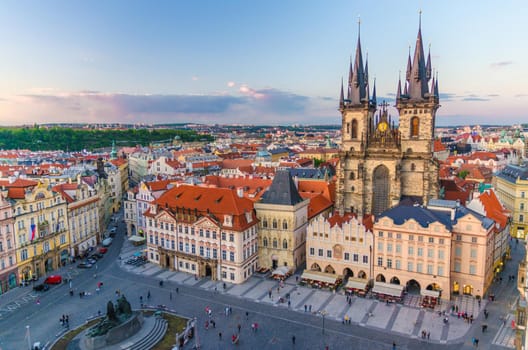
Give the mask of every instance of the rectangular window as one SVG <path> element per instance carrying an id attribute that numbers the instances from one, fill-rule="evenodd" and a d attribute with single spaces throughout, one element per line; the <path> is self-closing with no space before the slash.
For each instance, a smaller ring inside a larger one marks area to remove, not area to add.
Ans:
<path id="1" fill-rule="evenodd" d="M 470 265 L 469 268 L 469 274 L 474 275 L 476 274 L 476 266 L 474 265 Z"/>
<path id="2" fill-rule="evenodd" d="M 234 262 L 235 260 L 235 256 L 234 252 L 230 252 L 230 261 Z"/>
<path id="3" fill-rule="evenodd" d="M 437 275 L 439 276 L 443 276 L 444 274 L 444 270 L 443 266 L 438 266 L 437 269 Z"/>
<path id="4" fill-rule="evenodd" d="M 471 241 L 473 242 L 471 243 L 477 243 L 477 237 L 472 237 Z"/>
<path id="5" fill-rule="evenodd" d="M 429 275 L 433 275 L 433 266 L 432 264 L 428 264 L 427 267 L 427 272 Z"/>
<path id="6" fill-rule="evenodd" d="M 457 241 L 461 241 L 462 240 L 462 236 L 460 235 L 456 235 L 456 239 Z"/>
<path id="7" fill-rule="evenodd" d="M 456 246 L 458 247 L 455 247 L 455 256 L 457 257 L 461 257 L 462 253 L 462 248 L 460 246 Z"/>
<path id="8" fill-rule="evenodd" d="M 401 246 L 400 244 L 396 244 L 396 248 L 395 246 L 396 253 L 401 253 Z"/>
<path id="9" fill-rule="evenodd" d="M 234 234 L 231 233 L 229 236 L 229 240 L 230 242 L 234 242 Z"/>
<path id="10" fill-rule="evenodd" d="M 419 242 L 423 242 L 424 241 L 424 237 L 422 236 L 418 236 L 418 240 Z"/>
<path id="11" fill-rule="evenodd" d="M 409 246 L 408 249 L 408 255 L 412 256 L 413 254 L 414 256 L 414 250 L 413 246 Z"/>
<path id="12" fill-rule="evenodd" d="M 213 248 L 213 259 L 217 259 L 217 249 L 215 248 Z"/>
<path id="13" fill-rule="evenodd" d="M 363 264 L 368 264 L 369 259 L 368 255 L 363 255 Z"/>
<path id="14" fill-rule="evenodd" d="M 192 244 L 191 247 L 191 252 L 192 254 L 196 254 L 196 249 L 195 244 Z"/>
<path id="15" fill-rule="evenodd" d="M 204 235 L 203 229 L 199 229 L 199 236 L 201 237 L 205 236 Z"/>
<path id="16" fill-rule="evenodd" d="M 399 260 L 395 260 L 395 268 L 397 269 L 401 269 L 401 261 Z"/>
<path id="17" fill-rule="evenodd" d="M 383 257 L 378 257 L 377 261 L 377 265 L 379 266 L 383 266 Z"/>
<path id="18" fill-rule="evenodd" d="M 455 262 L 454 267 L 454 271 L 457 272 L 461 272 L 461 263 L 456 261 Z"/>
<path id="19" fill-rule="evenodd" d="M 387 232 L 387 236 L 388 238 L 392 238 L 393 237 L 392 232 Z"/>
<path id="20" fill-rule="evenodd" d="M 477 249 L 472 248 L 470 251 L 470 257 L 473 258 L 477 258 Z"/>
<path id="21" fill-rule="evenodd" d="M 382 242 L 378 242 L 378 250 L 379 252 L 383 252 L 383 244 Z"/>
<path id="22" fill-rule="evenodd" d="M 434 256 L 434 250 L 432 248 L 428 248 L 427 253 L 428 258 L 433 258 Z"/>
<path id="23" fill-rule="evenodd" d="M 344 253 L 344 260 L 349 261 L 350 259 L 350 254 L 348 253 Z"/>
<path id="24" fill-rule="evenodd" d="M 199 252 L 200 256 L 204 256 L 204 247 L 202 246 L 199 247 Z"/>
<path id="25" fill-rule="evenodd" d="M 310 254 L 311 256 L 315 255 L 315 248 L 311 247 L 310 250 Z"/>
<path id="26" fill-rule="evenodd" d="M 327 250 L 327 258 L 331 258 L 332 256 L 332 251 L 331 250 Z"/>
<path id="27" fill-rule="evenodd" d="M 438 250 L 438 259 L 439 259 L 443 260 L 444 258 L 444 250 Z"/>
<path id="28" fill-rule="evenodd" d="M 439 240 L 439 244 L 443 245 L 444 243 L 444 239 L 442 238 L 440 239 Z"/>
<path id="29" fill-rule="evenodd" d="M 222 259 L 225 260 L 227 259 L 226 254 L 228 253 L 224 250 L 222 250 Z"/>
<path id="30" fill-rule="evenodd" d="M 409 241 L 413 241 L 414 240 L 414 236 L 413 235 L 409 235 L 408 237 Z"/>
<path id="31" fill-rule="evenodd" d="M 408 262 L 407 270 L 410 272 L 414 271 L 413 270 L 413 264 L 412 262 Z"/>
<path id="32" fill-rule="evenodd" d="M 387 243 L 387 252 L 390 253 L 392 252 L 392 243 Z"/>
<path id="33" fill-rule="evenodd" d="M 423 256 L 423 248 L 419 247 L 418 246 L 417 253 L 417 254 L 419 257 Z"/>
<path id="34" fill-rule="evenodd" d="M 357 254 L 353 254 L 353 260 L 354 262 L 358 262 L 359 260 L 359 255 Z"/>
<path id="35" fill-rule="evenodd" d="M 235 280 L 235 274 L 234 273 L 230 273 L 230 280 Z"/>
<path id="36" fill-rule="evenodd" d="M 381 231 L 378 232 L 378 237 L 383 237 L 383 232 Z"/>
<path id="37" fill-rule="evenodd" d="M 400 239 L 402 239 L 402 235 L 399 233 L 396 234 L 396 239 L 402 240 Z"/>
<path id="38" fill-rule="evenodd" d="M 434 237 L 429 237 L 428 240 L 429 243 L 434 243 Z"/>
<path id="39" fill-rule="evenodd" d="M 392 268 L 392 259 L 387 259 L 387 268 Z"/>
<path id="40" fill-rule="evenodd" d="M 226 234 L 227 233 L 223 232 L 221 234 L 221 240 L 226 240 Z"/>
<path id="41" fill-rule="evenodd" d="M 423 265 L 422 263 L 417 263 L 416 268 L 416 272 L 418 273 L 422 273 Z"/>
<path id="42" fill-rule="evenodd" d="M 318 255 L 322 257 L 324 254 L 323 249 L 318 249 Z"/>
<path id="43" fill-rule="evenodd" d="M 182 251 L 183 251 L 183 242 L 179 242 L 179 250 Z"/>

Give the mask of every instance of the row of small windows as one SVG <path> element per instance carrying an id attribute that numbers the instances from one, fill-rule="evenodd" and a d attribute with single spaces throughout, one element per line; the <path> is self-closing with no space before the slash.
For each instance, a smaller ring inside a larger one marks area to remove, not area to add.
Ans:
<path id="1" fill-rule="evenodd" d="M 275 237 L 272 242 L 272 247 L 274 248 L 278 248 L 278 241 Z M 288 243 L 286 239 L 284 239 L 282 243 L 282 248 L 284 249 L 288 249 Z M 265 236 L 263 239 L 263 245 L 264 247 L 268 247 L 268 240 Z"/>
<path id="2" fill-rule="evenodd" d="M 343 255 L 343 259 L 346 261 L 350 261 L 352 255 L 352 261 L 358 263 L 360 259 L 359 260 L 360 255 L 355 253 L 351 254 L 347 252 L 346 251 Z M 325 256 L 324 251 L 325 253 L 324 249 L 318 249 L 317 254 L 320 258 Z M 361 260 L 363 264 L 368 264 L 368 255 L 362 255 L 362 260 Z M 309 250 L 309 254 L 310 256 L 314 256 L 316 255 L 315 250 L 312 246 Z M 328 258 L 332 258 L 332 250 L 326 250 L 326 257 Z"/>
<path id="3" fill-rule="evenodd" d="M 414 263 L 409 261 L 407 264 L 407 271 L 412 272 L 423 273 L 424 271 L 423 267 L 423 263 L 417 263 L 415 270 Z M 394 268 L 400 270 L 401 268 L 401 260 L 395 260 L 393 266 L 393 260 L 390 258 L 386 260 L 386 268 Z M 430 264 L 427 264 L 426 269 L 426 273 L 430 275 L 434 275 L 434 265 Z M 444 276 L 444 267 L 440 265 L 437 268 L 436 275 L 440 276 Z M 377 262 L 377 266 L 383 266 L 383 258 L 378 256 Z M 470 274 L 475 274 L 474 272 Z"/>
<path id="4" fill-rule="evenodd" d="M 279 227 L 279 222 L 275 219 L 273 219 L 271 224 L 271 228 L 276 229 Z M 288 228 L 288 224 L 286 220 L 282 221 L 282 228 L 283 230 L 287 230 Z M 264 228 L 268 228 L 268 221 L 267 219 L 263 219 L 262 223 L 262 227 Z"/>
<path id="5" fill-rule="evenodd" d="M 378 233 L 378 237 L 382 238 L 386 235 L 387 238 L 393 238 L 394 236 L 392 232 L 387 232 L 379 231 Z M 428 244 L 429 243 L 435 243 L 435 238 L 433 237 L 427 237 Z M 420 242 L 424 242 L 425 238 L 424 236 L 417 236 L 417 241 Z M 408 239 L 409 241 L 413 241 L 415 240 L 415 236 L 411 234 L 408 235 Z M 400 233 L 396 233 L 395 236 L 396 239 L 401 240 L 402 238 L 402 234 Z M 445 240 L 443 238 L 439 238 L 438 240 L 438 244 L 445 244 Z M 476 237 L 472 237 L 475 241 L 472 243 L 476 243 Z"/>

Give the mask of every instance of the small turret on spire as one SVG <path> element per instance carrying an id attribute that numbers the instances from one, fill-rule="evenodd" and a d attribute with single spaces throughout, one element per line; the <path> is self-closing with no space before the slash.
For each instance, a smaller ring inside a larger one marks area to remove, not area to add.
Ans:
<path id="1" fill-rule="evenodd" d="M 436 71 L 436 78 L 434 82 L 434 96 L 439 98 L 438 80 L 438 71 Z"/>
<path id="2" fill-rule="evenodd" d="M 430 49 L 431 45 L 429 43 L 428 58 L 427 56 L 426 71 L 426 77 L 428 81 L 431 79 L 432 75 L 432 69 L 431 62 Z"/>
<path id="3" fill-rule="evenodd" d="M 397 88 L 396 100 L 402 99 L 401 98 L 401 70 L 399 73 L 398 85 Z"/>
<path id="4" fill-rule="evenodd" d="M 411 71 L 412 67 L 411 58 L 411 45 L 409 45 L 409 49 L 408 58 L 406 74 L 406 81 L 410 81 L 411 77 Z"/>
<path id="5" fill-rule="evenodd" d="M 366 51 L 366 55 L 365 72 L 365 83 L 368 84 L 368 79 L 369 81 L 368 74 L 369 74 L 368 71 L 368 50 Z"/>
<path id="6" fill-rule="evenodd" d="M 371 101 L 375 106 L 377 103 L 376 98 L 377 100 L 376 93 L 376 80 L 374 77 L 373 88 L 372 97 Z"/>
<path id="7" fill-rule="evenodd" d="M 339 104 L 340 108 L 343 108 L 344 106 L 344 90 L 343 83 L 343 79 L 342 77 L 341 86 L 340 93 L 340 97 Z"/>

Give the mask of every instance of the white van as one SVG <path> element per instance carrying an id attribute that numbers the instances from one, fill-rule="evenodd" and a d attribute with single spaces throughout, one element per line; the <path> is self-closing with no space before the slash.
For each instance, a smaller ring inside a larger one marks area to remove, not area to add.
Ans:
<path id="1" fill-rule="evenodd" d="M 113 239 L 109 237 L 109 238 L 104 239 L 102 242 L 102 246 L 107 247 L 111 245 L 113 240 Z"/>

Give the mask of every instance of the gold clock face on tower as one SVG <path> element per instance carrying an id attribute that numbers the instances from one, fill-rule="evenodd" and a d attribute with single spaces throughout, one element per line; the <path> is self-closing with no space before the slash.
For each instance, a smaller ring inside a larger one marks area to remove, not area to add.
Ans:
<path id="1" fill-rule="evenodd" d="M 388 128 L 388 124 L 386 122 L 382 122 L 378 124 L 378 130 L 382 132 L 386 131 Z"/>

